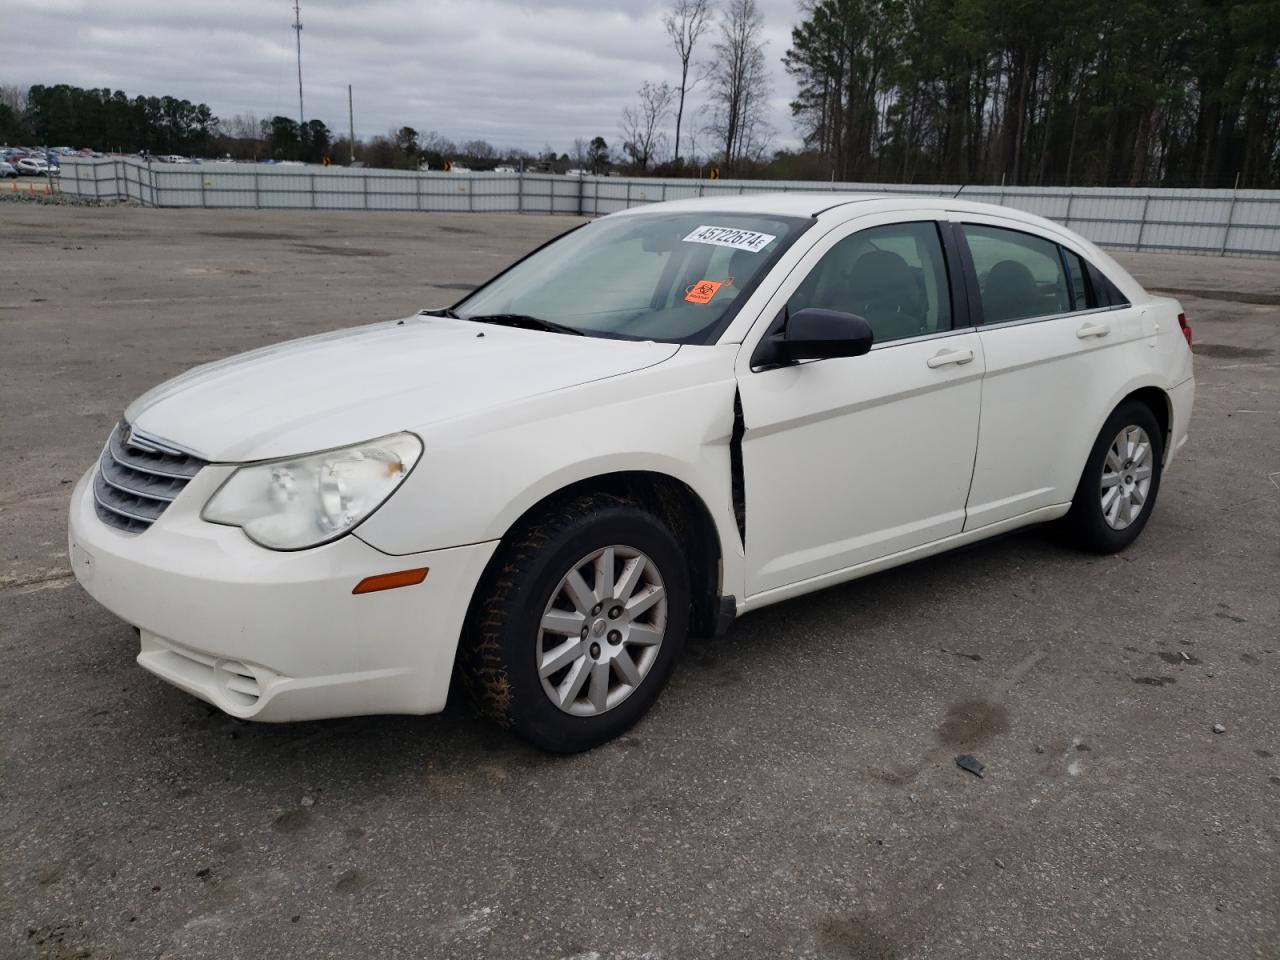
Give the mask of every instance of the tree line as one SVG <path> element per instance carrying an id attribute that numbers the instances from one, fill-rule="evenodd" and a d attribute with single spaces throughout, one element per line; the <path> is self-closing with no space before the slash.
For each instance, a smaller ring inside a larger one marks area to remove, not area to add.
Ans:
<path id="1" fill-rule="evenodd" d="M 122 91 L 105 89 L 84 89 L 64 84 L 54 86 L 34 85 L 22 96 L 19 91 L 7 91 L 0 101 L 0 140 L 36 142 L 52 145 L 101 145 L 102 149 L 150 150 L 154 152 L 172 153 L 188 151 L 205 145 L 216 132 L 217 119 L 208 105 L 170 96 L 136 96 L 131 98 Z"/>
<path id="2" fill-rule="evenodd" d="M 1280 181 L 1280 4 L 1274 0 L 1080 0 L 1065 5 L 1025 0 L 809 0 L 783 62 L 799 88 L 791 109 L 815 173 L 840 180 L 1191 187 L 1275 187 Z"/>
<path id="3" fill-rule="evenodd" d="M 263 121 L 241 115 L 226 123 L 214 115 L 209 105 L 171 96 L 128 96 L 124 91 L 60 85 L 33 85 L 25 92 L 15 87 L 0 88 L 0 141 L 55 146 L 89 147 L 104 151 L 191 155 L 228 155 L 243 159 L 282 159 L 318 162 L 331 151 L 332 134 L 320 119 L 302 123 L 282 115 Z"/>
<path id="4" fill-rule="evenodd" d="M 357 158 L 371 166 L 395 169 L 440 168 L 448 161 L 474 165 L 476 169 L 488 169 L 501 163 L 532 164 L 567 170 L 575 160 L 567 153 L 558 153 L 548 144 L 538 154 L 518 148 L 499 149 L 481 138 L 457 143 L 434 131 L 421 133 L 409 126 L 355 141 L 335 133 L 319 118 L 302 123 L 281 114 L 261 119 L 249 112 L 223 119 L 215 116 L 208 105 L 170 96 L 128 96 L 124 91 L 59 85 L 35 85 L 25 90 L 15 86 L 0 86 L 0 143 L 34 145 L 84 147 L 110 152 L 229 157 L 233 159 L 346 163 Z M 606 170 L 610 164 L 610 152 L 603 138 L 597 137 L 588 148 L 583 140 L 574 142 L 580 165 Z"/>

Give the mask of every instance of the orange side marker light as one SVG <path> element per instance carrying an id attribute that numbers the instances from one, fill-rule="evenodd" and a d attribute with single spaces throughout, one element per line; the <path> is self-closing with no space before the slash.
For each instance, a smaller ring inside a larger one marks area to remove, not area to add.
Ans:
<path id="1" fill-rule="evenodd" d="M 426 579 L 430 568 L 423 567 L 368 577 L 359 582 L 351 592 L 356 595 L 420 584 Z"/>

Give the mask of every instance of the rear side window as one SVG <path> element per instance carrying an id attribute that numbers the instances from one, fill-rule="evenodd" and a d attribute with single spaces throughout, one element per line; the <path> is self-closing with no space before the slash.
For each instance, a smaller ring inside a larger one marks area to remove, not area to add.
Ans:
<path id="1" fill-rule="evenodd" d="M 841 239 L 822 258 L 787 302 L 790 315 L 804 308 L 822 308 L 860 315 L 869 322 L 876 344 L 934 333 L 951 328 L 951 305 L 946 266 L 936 224 L 929 220 L 868 228 Z"/>
<path id="2" fill-rule="evenodd" d="M 1071 310 L 1071 293 L 1058 246 L 1049 240 L 1027 233 L 982 225 L 964 224 L 963 230 L 973 261 L 978 280 L 984 323 L 990 324 L 1064 313 Z"/>

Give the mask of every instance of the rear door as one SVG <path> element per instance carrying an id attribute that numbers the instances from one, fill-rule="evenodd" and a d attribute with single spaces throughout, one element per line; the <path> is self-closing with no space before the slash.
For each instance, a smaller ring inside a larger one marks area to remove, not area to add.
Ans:
<path id="1" fill-rule="evenodd" d="M 968 323 L 963 299 L 952 299 L 938 213 L 923 212 L 907 223 L 901 213 L 864 219 L 837 229 L 819 241 L 784 283 L 763 316 L 772 317 L 814 306 L 864 315 L 877 338 L 871 352 L 861 357 L 823 359 L 770 369 L 752 368 L 749 356 L 762 331 L 753 329 L 739 358 L 738 375 L 744 422 L 743 455 L 747 596 L 751 596 L 843 570 L 961 532 L 976 445 L 983 361 L 978 337 Z"/>
<path id="2" fill-rule="evenodd" d="M 956 229 L 966 264 L 986 369 L 982 391 L 981 424 L 965 529 L 973 529 L 1071 500 L 1098 424 L 1110 412 L 1104 408 L 1133 369 L 1133 352 L 1144 344 L 1142 309 L 1130 306 L 1114 288 L 1098 289 L 1081 255 L 1022 223 L 996 217 L 965 214 Z"/>

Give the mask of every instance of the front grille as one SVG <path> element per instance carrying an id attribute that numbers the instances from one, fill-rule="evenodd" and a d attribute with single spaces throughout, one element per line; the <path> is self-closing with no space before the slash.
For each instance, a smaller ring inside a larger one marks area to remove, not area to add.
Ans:
<path id="1" fill-rule="evenodd" d="M 206 462 L 165 442 L 140 433 L 123 421 L 114 430 L 101 456 L 93 487 L 97 515 L 104 523 L 127 532 L 139 533 L 148 528 L 164 511 Z"/>

